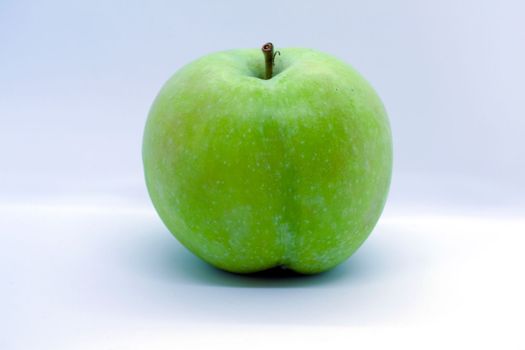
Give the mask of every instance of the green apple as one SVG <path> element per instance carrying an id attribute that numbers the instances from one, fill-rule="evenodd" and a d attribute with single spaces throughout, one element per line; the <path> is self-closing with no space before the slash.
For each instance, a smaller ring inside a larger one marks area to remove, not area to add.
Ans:
<path id="1" fill-rule="evenodd" d="M 390 127 L 383 104 L 369 83 L 350 66 L 327 54 L 304 48 L 281 49 L 273 65 L 268 66 L 268 56 L 257 49 L 240 49 L 214 53 L 192 62 L 177 72 L 163 87 L 152 105 L 144 132 L 143 158 L 147 187 L 153 203 L 161 219 L 177 239 L 192 252 L 212 265 L 231 272 L 248 273 L 279 267 L 291 269 L 300 273 L 311 274 L 330 269 L 350 257 L 369 235 L 383 210 L 390 184 L 392 165 L 392 144 Z M 269 68 L 273 68 L 273 75 L 265 79 Z"/>

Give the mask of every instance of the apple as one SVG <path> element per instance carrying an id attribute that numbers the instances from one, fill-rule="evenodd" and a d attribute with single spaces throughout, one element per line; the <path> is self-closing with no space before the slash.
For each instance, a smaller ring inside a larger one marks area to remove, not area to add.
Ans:
<path id="1" fill-rule="evenodd" d="M 145 128 L 142 151 L 146 183 L 153 204 L 164 223 L 177 239 L 194 254 L 218 268 L 237 273 L 251 273 L 281 266 L 305 274 L 322 272 L 343 262 L 357 250 L 372 231 L 384 207 L 390 183 L 392 166 L 392 143 L 389 122 L 381 100 L 367 81 L 349 65 L 325 53 L 306 48 L 282 48 L 276 56 L 269 42 L 262 49 L 239 49 L 210 54 L 183 67 L 165 83 L 152 105 Z"/>

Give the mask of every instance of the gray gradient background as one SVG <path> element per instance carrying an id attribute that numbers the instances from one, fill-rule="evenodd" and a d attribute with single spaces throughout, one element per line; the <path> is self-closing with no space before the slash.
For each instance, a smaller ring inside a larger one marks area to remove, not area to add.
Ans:
<path id="1" fill-rule="evenodd" d="M 390 115 L 395 143 L 394 196 L 399 183 L 414 195 L 437 188 L 440 199 L 475 200 L 476 204 L 506 204 L 521 200 L 524 192 L 525 162 L 525 109 L 523 101 L 525 70 L 525 26 L 522 21 L 525 5 L 517 1 L 349 1 L 267 1 L 264 6 L 250 1 L 131 2 L 81 1 L 3 1 L 0 6 L 0 114 L 2 121 L 0 132 L 2 168 L 0 190 L 8 195 L 61 193 L 142 190 L 140 153 L 141 133 L 150 104 L 164 81 L 181 66 L 207 53 L 230 48 L 255 47 L 269 40 L 282 47 L 293 46 L 311 47 L 334 54 L 357 68 L 374 86 L 382 98 Z"/>
<path id="2" fill-rule="evenodd" d="M 280 343 L 288 344 L 282 326 L 307 325 L 315 330 L 294 330 L 303 336 L 323 330 L 322 326 L 427 325 L 472 324 L 471 334 L 493 335 L 514 339 L 476 313 L 480 306 L 505 329 L 523 319 L 525 287 L 522 276 L 524 238 L 525 116 L 524 98 L 525 64 L 525 2 L 516 1 L 268 1 L 263 2 L 240 1 L 26 1 L 0 1 L 0 267 L 4 283 L 0 291 L 1 349 L 73 347 L 92 342 L 96 348 L 108 341 L 124 340 L 142 330 L 140 338 L 146 344 L 159 337 L 174 345 L 205 324 L 216 331 L 217 324 L 279 324 L 279 329 L 269 329 Z M 143 127 L 151 102 L 166 79 L 183 65 L 207 53 L 231 48 L 258 47 L 268 40 L 278 47 L 301 46 L 324 50 L 350 63 L 372 83 L 384 102 L 390 117 L 395 145 L 395 166 L 390 199 L 376 232 L 349 263 L 320 279 L 287 281 L 245 280 L 208 269 L 173 241 L 153 211 L 144 186 L 140 153 Z M 390 333 L 359 334 L 357 339 L 388 342 Z M 187 327 L 174 337 L 170 324 Z M 144 332 L 144 320 L 156 326 Z M 424 340 L 437 335 L 427 329 Z M 233 338 L 239 337 L 235 330 L 225 330 Z M 249 325 L 242 333 L 255 335 Z"/>

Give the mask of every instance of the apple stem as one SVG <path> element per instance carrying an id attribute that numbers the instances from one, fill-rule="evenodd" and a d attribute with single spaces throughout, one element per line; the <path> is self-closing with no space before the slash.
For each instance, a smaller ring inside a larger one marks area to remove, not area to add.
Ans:
<path id="1" fill-rule="evenodd" d="M 273 43 L 269 42 L 265 44 L 264 44 L 261 49 L 264 55 L 265 59 L 265 79 L 267 80 L 272 78 L 273 74 L 273 70 L 275 55 L 281 53 L 278 51 L 274 53 L 274 48 Z"/>

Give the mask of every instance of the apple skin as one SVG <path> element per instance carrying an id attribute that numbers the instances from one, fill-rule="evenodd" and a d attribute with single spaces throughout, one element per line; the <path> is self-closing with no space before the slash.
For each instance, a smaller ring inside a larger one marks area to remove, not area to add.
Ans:
<path id="1" fill-rule="evenodd" d="M 351 256 L 370 234 L 384 207 L 390 183 L 392 167 L 392 144 L 390 127 L 383 104 L 371 86 L 350 66 L 329 55 L 308 48 L 279 49 L 272 78 L 264 81 L 264 60 L 261 51 L 256 49 L 231 50 L 208 55 L 189 64 L 176 73 L 163 87 L 152 105 L 145 129 L 143 143 L 143 160 L 147 187 L 154 206 L 164 223 L 177 239 L 193 253 L 214 266 L 234 273 L 251 273 L 279 266 L 306 274 L 318 273 L 334 267 Z"/>

